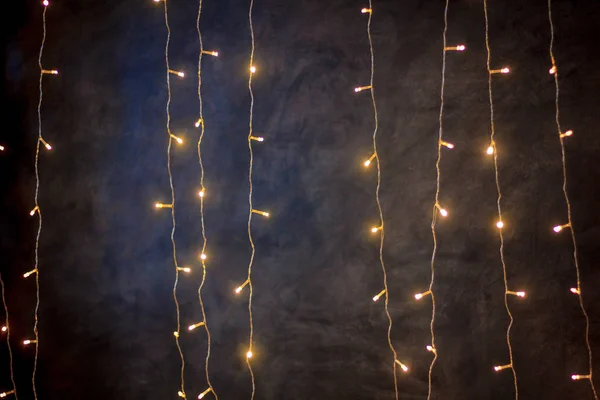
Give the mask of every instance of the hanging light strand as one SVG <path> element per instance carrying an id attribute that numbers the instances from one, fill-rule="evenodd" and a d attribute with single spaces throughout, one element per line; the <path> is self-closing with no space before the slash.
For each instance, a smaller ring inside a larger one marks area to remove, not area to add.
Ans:
<path id="1" fill-rule="evenodd" d="M 504 238 L 502 229 L 505 225 L 502 221 L 502 211 L 501 204 L 502 194 L 499 179 L 498 160 L 497 151 L 493 151 L 494 170 L 497 193 L 497 204 L 498 220 L 497 225 L 500 242 L 499 251 L 503 274 L 504 287 L 505 291 L 504 296 L 504 302 L 505 308 L 510 320 L 506 332 L 506 339 L 509 355 L 510 364 L 503 366 L 493 368 L 497 371 L 508 369 L 512 371 L 515 396 L 515 400 L 518 400 L 519 396 L 517 376 L 513 361 L 513 352 L 510 335 L 514 320 L 508 301 L 508 297 L 512 292 L 508 291 L 507 269 L 504 252 Z M 491 52 L 489 42 L 489 26 L 487 0 L 483 0 L 485 25 L 486 64 L 488 75 L 488 88 L 490 111 L 490 143 L 495 143 L 495 125 L 492 86 L 492 75 L 496 72 L 490 68 Z"/>
<path id="2" fill-rule="evenodd" d="M 249 288 L 248 302 L 249 326 L 248 349 L 246 355 L 246 363 L 248 367 L 251 378 L 252 390 L 250 399 L 253 400 L 256 392 L 255 378 L 251 363 L 251 359 L 253 354 L 253 339 L 254 331 L 252 306 L 253 294 L 253 287 L 251 278 L 253 265 L 255 254 L 255 247 L 251 231 L 252 223 L 252 217 L 254 212 L 253 205 L 253 163 L 254 159 L 252 143 L 253 131 L 254 95 L 252 87 L 252 78 L 257 69 L 254 65 L 255 45 L 255 38 L 252 15 L 253 12 L 254 0 L 250 0 L 248 15 L 250 35 L 251 37 L 251 47 L 249 67 L 248 88 L 250 96 L 249 121 L 249 131 L 247 139 L 249 152 L 249 165 L 248 174 L 249 192 L 248 197 L 249 209 L 247 227 L 248 236 L 251 252 L 247 270 L 247 284 Z"/>
<path id="3" fill-rule="evenodd" d="M 3 392 L 7 394 L 4 397 L 9 394 L 14 394 L 15 399 L 18 400 L 16 389 L 16 384 L 14 379 L 13 360 L 13 356 L 11 344 L 10 339 L 10 331 L 9 312 L 6 300 L 5 286 L 4 281 L 0 273 L 0 285 L 2 300 L 3 307 L 5 312 L 5 323 L 2 327 L 2 332 L 6 334 L 7 347 L 9 356 L 9 365 L 10 377 L 13 388 L 10 392 Z"/>
<path id="4" fill-rule="evenodd" d="M 393 322 L 389 309 L 389 292 L 386 266 L 384 260 L 383 253 L 385 233 L 384 228 L 384 217 L 380 199 L 381 177 L 381 168 L 380 161 L 377 149 L 377 135 L 379 127 L 379 120 L 374 88 L 374 74 L 375 62 L 373 41 L 371 31 L 373 12 L 372 0 L 369 0 L 369 5 L 368 12 L 362 12 L 368 15 L 367 30 L 370 52 L 370 79 L 368 87 L 370 91 L 373 109 L 374 121 L 374 125 L 372 138 L 373 148 L 373 156 L 370 158 L 376 162 L 377 174 L 377 184 L 375 192 L 375 198 L 379 215 L 380 225 L 374 232 L 380 231 L 379 255 L 379 259 L 383 277 L 383 292 L 385 295 L 384 307 L 388 322 L 387 338 L 388 344 L 393 356 L 392 364 L 393 368 L 395 399 L 398 400 L 397 366 L 401 366 L 401 369 L 405 372 L 409 371 L 407 367 L 399 361 L 397 353 L 391 339 L 391 334 Z"/>
<path id="5" fill-rule="evenodd" d="M 572 130 L 563 133 L 560 122 L 560 116 L 559 97 L 560 93 L 559 86 L 559 74 L 554 53 L 554 48 L 555 32 L 552 13 L 552 0 L 548 0 L 548 14 L 551 36 L 549 48 L 549 53 L 551 61 L 551 68 L 549 72 L 554 75 L 555 91 L 555 119 L 561 151 L 561 156 L 563 179 L 562 188 L 567 210 L 567 224 L 561 225 L 554 228 L 557 233 L 566 228 L 570 230 L 573 248 L 573 262 L 576 274 L 576 288 L 571 288 L 571 292 L 577 295 L 580 308 L 585 320 L 585 340 L 588 356 L 588 369 L 589 371 L 587 375 L 572 375 L 572 380 L 587 379 L 590 384 L 594 399 L 598 400 L 598 395 L 593 380 L 593 355 L 589 337 L 590 323 L 589 317 L 583 302 L 581 283 L 581 277 L 579 263 L 578 248 L 571 213 L 571 203 L 568 191 L 568 187 L 565 146 L 564 139 L 572 135 Z"/>
<path id="6" fill-rule="evenodd" d="M 184 373 L 185 369 L 185 361 L 179 338 L 181 326 L 180 307 L 177 296 L 177 290 L 180 270 L 177 259 L 177 254 L 175 238 L 176 227 L 175 206 L 175 194 L 171 164 L 171 151 L 173 140 L 178 140 L 171 132 L 170 125 L 171 117 L 170 113 L 171 97 L 171 84 L 170 79 L 171 71 L 169 61 L 169 49 L 171 33 L 168 16 L 168 0 L 164 0 L 164 17 L 167 34 L 165 49 L 165 56 L 167 92 L 166 115 L 167 119 L 166 124 L 166 129 L 169 137 L 167 151 L 167 168 L 171 193 L 171 201 L 170 206 L 172 222 L 172 226 L 170 238 L 172 246 L 173 261 L 175 268 L 175 278 L 172 291 L 176 312 L 176 334 L 174 335 L 181 362 L 180 375 L 180 383 L 181 387 L 179 393 L 180 397 L 186 398 Z"/>
<path id="7" fill-rule="evenodd" d="M 205 132 L 205 127 L 203 111 L 202 86 L 202 63 L 203 55 L 208 53 L 203 49 L 203 42 L 200 24 L 203 4 L 203 0 L 199 0 L 197 19 L 196 23 L 199 45 L 198 68 L 198 85 L 197 90 L 199 106 L 199 117 L 195 125 L 200 129 L 199 139 L 197 145 L 198 160 L 200 168 L 200 187 L 201 185 L 200 198 L 201 226 L 202 230 L 202 250 L 200 259 L 203 271 L 202 280 L 198 289 L 198 298 L 203 319 L 202 325 L 205 329 L 207 340 L 207 350 L 205 360 L 205 371 L 206 381 L 208 388 L 200 395 L 203 397 L 210 392 L 212 392 L 216 400 L 218 400 L 218 396 L 211 383 L 209 373 L 209 362 L 211 354 L 211 336 L 207 320 L 205 308 L 202 293 L 206 280 L 207 271 L 206 266 L 206 260 L 207 238 L 205 226 L 204 201 L 205 195 L 205 189 L 204 185 L 205 171 L 202 155 L 202 151 L 201 147 Z M 219 54 L 213 51 L 210 55 Z"/>

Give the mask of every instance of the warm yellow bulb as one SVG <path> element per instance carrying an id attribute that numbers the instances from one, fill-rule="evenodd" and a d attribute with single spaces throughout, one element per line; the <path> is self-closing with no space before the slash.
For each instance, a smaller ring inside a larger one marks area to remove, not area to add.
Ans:
<path id="1" fill-rule="evenodd" d="M 240 293 L 241 292 L 243 288 L 240 286 L 236 288 L 235 291 L 236 293 Z"/>
<path id="2" fill-rule="evenodd" d="M 186 397 L 185 393 L 181 391 L 178 391 L 178 396 L 185 399 Z"/>
<path id="3" fill-rule="evenodd" d="M 34 216 L 36 212 L 40 211 L 39 210 L 39 208 L 40 207 L 36 206 L 30 211 L 29 215 L 32 216 Z"/>
<path id="4" fill-rule="evenodd" d="M 6 327 L 8 326 L 2 326 L 1 330 L 3 331 L 1 332 L 6 332 L 8 328 Z"/>
<path id="5" fill-rule="evenodd" d="M 250 66 L 250 69 L 249 69 L 252 74 L 256 73 L 256 66 L 252 66 L 254 65 Z"/>
<path id="6" fill-rule="evenodd" d="M 175 140 L 178 144 L 183 144 L 183 139 L 175 135 L 171 134 L 170 137 Z"/>
<path id="7" fill-rule="evenodd" d="M 24 339 L 23 344 L 27 346 L 27 345 L 35 343 L 37 343 L 37 340 L 25 340 Z"/>
<path id="8" fill-rule="evenodd" d="M 255 209 L 251 209 L 252 213 L 255 213 L 263 216 L 268 218 L 269 216 L 270 218 L 270 213 L 268 212 L 263 211 Z"/>
<path id="9" fill-rule="evenodd" d="M 549 74 L 554 74 L 558 71 L 557 70 L 556 66 L 552 66 L 549 70 Z"/>
<path id="10" fill-rule="evenodd" d="M 511 364 L 506 364 L 508 365 L 494 366 L 494 370 L 497 372 L 505 369 L 511 368 Z"/>
<path id="11" fill-rule="evenodd" d="M 386 292 L 386 291 L 384 288 L 383 290 L 373 297 L 373 301 L 376 302 L 378 301 L 380 297 L 384 295 Z"/>
<path id="12" fill-rule="evenodd" d="M 193 324 L 188 326 L 188 330 L 191 331 L 192 331 L 201 326 L 203 326 L 206 324 L 203 322 L 198 322 L 200 323 Z"/>
<path id="13" fill-rule="evenodd" d="M 466 50 L 466 46 L 464 45 L 457 45 L 456 47 L 457 51 L 464 51 Z"/>
<path id="14" fill-rule="evenodd" d="M 570 291 L 574 294 L 580 295 L 578 294 L 580 294 L 580 290 L 577 288 L 570 288 Z"/>
<path id="15" fill-rule="evenodd" d="M 590 379 L 590 375 L 572 375 L 571 378 L 573 380 Z"/>
<path id="16" fill-rule="evenodd" d="M 34 269 L 25 273 L 23 276 L 25 278 L 27 278 L 32 275 L 38 272 L 37 268 L 35 269 Z"/>
<path id="17" fill-rule="evenodd" d="M 561 134 L 560 135 L 561 138 L 568 137 L 573 135 L 573 130 L 569 130 Z"/>
<path id="18" fill-rule="evenodd" d="M 206 260 L 207 259 L 207 255 L 203 253 L 200 255 L 200 259 L 202 260 Z"/>
<path id="19" fill-rule="evenodd" d="M 264 141 L 264 137 L 260 137 L 250 136 L 250 139 L 253 140 L 257 141 L 262 142 Z"/>
<path id="20" fill-rule="evenodd" d="M 7 392 L 0 393 L 0 398 L 4 398 L 8 396 L 8 395 L 15 394 L 15 390 L 14 389 Z M 45 5 L 47 5 L 46 3 Z"/>
<path id="21" fill-rule="evenodd" d="M 248 358 L 252 358 L 253 357 L 253 353 L 250 349 L 246 354 L 247 359 Z"/>
<path id="22" fill-rule="evenodd" d="M 364 163 L 364 166 L 367 167 L 371 164 L 371 161 L 370 160 L 366 160 Z"/>
<path id="23" fill-rule="evenodd" d="M 0 146 L 0 151 L 4 151 L 5 149 L 5 147 L 1 145 Z"/>
<path id="24" fill-rule="evenodd" d="M 201 189 L 203 190 L 200 190 L 198 194 L 201 198 L 205 196 L 205 189 Z"/>
<path id="25" fill-rule="evenodd" d="M 187 273 L 190 273 L 191 272 L 191 268 L 187 267 L 178 267 L 177 270 L 180 271 Z"/>
<path id="26" fill-rule="evenodd" d="M 503 221 L 498 221 L 496 224 L 497 228 L 501 229 L 505 226 L 504 225 Z"/>
<path id="27" fill-rule="evenodd" d="M 166 208 L 172 208 L 172 204 L 158 203 L 159 202 L 155 203 L 155 208 L 159 209 Z"/>
<path id="28" fill-rule="evenodd" d="M 201 399 L 213 389 L 209 388 L 205 390 L 205 391 L 198 395 L 198 399 Z"/>
<path id="29" fill-rule="evenodd" d="M 441 145 L 446 147 L 450 149 L 453 149 L 454 147 L 455 146 L 451 143 L 443 141 L 440 142 Z"/>
<path id="30" fill-rule="evenodd" d="M 399 365 L 403 372 L 408 372 L 409 368 L 404 364 L 399 361 L 400 360 L 395 360 L 395 363 Z"/>
<path id="31" fill-rule="evenodd" d="M 235 289 L 235 293 L 238 294 L 242 291 L 245 286 L 249 284 L 250 280 L 251 279 L 247 279 L 243 284 L 239 286 Z"/>
<path id="32" fill-rule="evenodd" d="M 210 51 L 202 50 L 201 53 L 204 54 L 210 55 L 216 57 L 218 57 L 219 53 L 216 51 Z"/>
<path id="33" fill-rule="evenodd" d="M 427 291 L 422 293 L 418 293 L 414 295 L 415 299 L 418 300 L 419 300 L 426 296 L 431 294 L 432 293 L 431 290 L 429 290 Z"/>
<path id="34" fill-rule="evenodd" d="M 570 227 L 570 224 L 569 223 L 562 225 L 558 225 L 553 228 L 553 230 L 555 233 L 559 233 L 560 232 L 565 228 Z"/>
<path id="35" fill-rule="evenodd" d="M 508 74 L 510 71 L 511 70 L 507 67 L 502 68 L 500 71 L 502 74 Z"/>
<path id="36" fill-rule="evenodd" d="M 436 352 L 435 348 L 433 346 L 429 345 L 426 346 L 427 351 L 434 353 Z"/>
<path id="37" fill-rule="evenodd" d="M 175 331 L 173 333 L 174 337 L 179 338 L 180 334 L 179 336 L 179 332 Z"/>
<path id="38" fill-rule="evenodd" d="M 49 2 L 48 0 L 44 0 L 42 4 L 46 7 L 49 6 Z"/>
<path id="39" fill-rule="evenodd" d="M 368 85 L 370 86 L 366 86 L 356 87 L 355 86 L 354 91 L 357 93 L 365 90 L 372 89 L 372 86 Z"/>
<path id="40" fill-rule="evenodd" d="M 494 153 L 494 147 L 491 145 L 487 148 L 486 153 L 488 155 L 493 155 Z"/>
<path id="41" fill-rule="evenodd" d="M 524 298 L 526 295 L 527 294 L 523 291 L 518 291 L 517 293 L 516 291 L 516 296 Z"/>
<path id="42" fill-rule="evenodd" d="M 440 214 L 444 217 L 447 217 L 448 215 L 448 211 L 446 209 L 442 208 L 439 209 Z"/>
<path id="43" fill-rule="evenodd" d="M 196 128 L 200 127 L 200 126 L 202 123 L 203 122 L 202 118 L 200 118 L 196 121 L 195 126 Z"/>
<path id="44" fill-rule="evenodd" d="M 372 13 L 372 9 L 370 8 L 362 8 L 361 11 L 361 13 L 365 14 L 368 13 Z"/>

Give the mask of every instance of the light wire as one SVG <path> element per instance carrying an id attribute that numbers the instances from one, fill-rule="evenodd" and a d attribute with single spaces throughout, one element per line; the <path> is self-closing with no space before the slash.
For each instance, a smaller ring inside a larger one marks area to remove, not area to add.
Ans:
<path id="1" fill-rule="evenodd" d="M 577 292 L 580 308 L 585 320 L 585 341 L 588 354 L 589 380 L 593 395 L 595 400 L 599 400 L 593 380 L 593 356 L 589 336 L 590 324 L 589 317 L 583 302 L 581 287 L 581 277 L 578 256 L 578 248 L 571 213 L 571 202 L 568 193 L 567 186 L 567 178 L 566 155 L 561 126 L 560 121 L 559 92 L 559 72 L 557 67 L 554 72 L 555 94 L 555 120 L 560 142 L 563 180 L 562 189 L 567 209 L 568 224 L 570 227 L 571 236 L 573 247 L 573 257 L 577 283 Z M 548 16 L 549 20 L 551 37 L 549 49 L 549 53 L 552 63 L 552 67 L 556 67 L 556 60 L 554 54 L 555 31 L 552 14 L 552 1 L 548 0 Z"/>
<path id="2" fill-rule="evenodd" d="M 202 82 L 202 74 L 203 41 L 200 26 L 201 13 L 202 13 L 203 0 L 199 0 L 196 28 L 197 30 L 199 43 L 198 74 L 198 85 L 197 89 L 199 105 L 199 128 L 201 129 L 199 139 L 197 145 L 198 160 L 200 168 L 201 174 L 200 178 L 201 190 L 204 191 L 204 186 L 205 170 L 203 162 L 201 147 L 205 132 L 204 118 L 203 113 L 203 101 L 201 92 Z M 202 290 L 206 282 L 207 269 L 206 268 L 205 257 L 201 257 L 201 261 L 203 270 L 202 280 L 198 290 L 198 297 L 204 323 L 204 327 L 207 337 L 207 351 L 205 359 L 205 372 L 207 384 L 210 390 L 213 394 L 216 400 L 218 400 L 218 396 L 211 383 L 209 375 L 209 361 L 211 354 L 211 336 L 209 328 L 202 294 Z M 205 225 L 204 202 L 204 196 L 200 196 L 200 207 L 201 215 L 202 237 L 203 242 L 201 255 L 206 253 L 207 239 Z"/>
<path id="3" fill-rule="evenodd" d="M 7 345 L 9 356 L 9 361 L 10 377 L 13 387 L 15 400 L 18 400 L 16 383 L 14 379 L 13 358 L 12 347 L 10 341 L 10 329 L 9 312 L 7 304 L 5 290 L 5 286 L 4 281 L 0 273 L 0 285 L 1 289 L 2 301 L 5 313 L 5 319 L 6 335 Z"/>
<path id="4" fill-rule="evenodd" d="M 498 229 L 500 241 L 499 251 L 503 273 L 503 278 L 505 290 L 504 297 L 504 302 L 505 308 L 510 320 L 506 333 L 506 340 L 509 353 L 510 368 L 513 376 L 513 380 L 515 395 L 515 400 L 518 400 L 519 396 L 517 376 L 513 361 L 513 351 L 510 336 L 511 329 L 513 325 L 514 319 L 508 301 L 508 290 L 507 269 L 504 252 L 504 237 L 502 231 L 502 227 Z M 492 70 L 490 66 L 491 52 L 489 42 L 489 26 L 487 0 L 483 1 L 485 21 L 485 40 L 487 57 L 486 58 L 486 63 L 488 74 L 488 89 L 490 109 L 490 143 L 495 143 L 495 129 L 494 112 L 492 88 Z M 497 192 L 497 208 L 499 221 L 502 221 L 502 215 L 501 202 L 502 196 L 499 178 L 498 159 L 497 152 L 494 148 L 493 157 L 494 163 L 495 181 Z"/>

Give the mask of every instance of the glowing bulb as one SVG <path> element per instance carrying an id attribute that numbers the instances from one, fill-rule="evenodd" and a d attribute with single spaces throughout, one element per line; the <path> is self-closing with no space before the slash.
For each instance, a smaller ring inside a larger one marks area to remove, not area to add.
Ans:
<path id="1" fill-rule="evenodd" d="M 462 51 L 466 50 L 466 46 L 464 45 L 457 45 L 456 47 L 457 51 Z"/>
<path id="2" fill-rule="evenodd" d="M 174 337 L 179 338 L 179 332 L 175 331 L 173 333 Z"/>
<path id="3" fill-rule="evenodd" d="M 570 291 L 574 294 L 580 295 L 578 294 L 580 294 L 580 290 L 577 288 L 570 288 Z"/>
<path id="4" fill-rule="evenodd" d="M 486 153 L 488 155 L 493 155 L 494 153 L 494 147 L 495 146 L 491 145 L 487 148 Z"/>
<path id="5" fill-rule="evenodd" d="M 50 6 L 49 5 L 49 1 L 48 0 L 44 0 L 42 4 L 46 7 Z"/>
<path id="6" fill-rule="evenodd" d="M 156 3 L 160 2 L 160 0 L 152 0 Z"/>
<path id="7" fill-rule="evenodd" d="M 511 364 L 507 364 L 507 365 L 498 366 L 494 366 L 494 370 L 497 372 L 505 369 L 511 368 L 512 366 Z"/>
<path id="8" fill-rule="evenodd" d="M 377 233 L 380 230 L 382 230 L 383 226 L 379 226 L 379 227 L 374 226 L 371 228 L 371 232 L 373 233 Z"/>
<path id="9" fill-rule="evenodd" d="M 261 137 L 250 136 L 250 139 L 253 140 L 257 141 L 262 142 L 265 140 L 263 139 L 265 138 Z"/>
<path id="10" fill-rule="evenodd" d="M 155 208 L 159 209 L 166 208 L 172 208 L 172 204 L 156 203 L 155 204 Z"/>
<path id="11" fill-rule="evenodd" d="M 58 71 L 56 70 L 48 70 L 42 69 L 41 72 L 42 74 L 57 75 L 58 75 Z"/>
<path id="12" fill-rule="evenodd" d="M 491 70 L 488 72 L 491 74 L 495 74 L 499 73 L 504 74 L 508 74 L 510 71 L 511 70 L 507 67 L 505 67 L 501 69 Z"/>
<path id="13" fill-rule="evenodd" d="M 196 128 L 200 127 L 200 126 L 203 122 L 203 120 L 204 119 L 200 118 L 196 121 L 195 126 Z"/>
<path id="14" fill-rule="evenodd" d="M 27 278 L 32 275 L 38 272 L 37 268 L 35 269 L 34 269 L 30 271 L 29 271 L 24 274 L 23 275 L 24 278 Z"/>
<path id="15" fill-rule="evenodd" d="M 383 290 L 375 296 L 373 298 L 373 302 L 377 302 L 381 296 L 385 294 L 386 290 L 385 289 Z"/>
<path id="16" fill-rule="evenodd" d="M 189 273 L 191 272 L 191 268 L 187 267 L 177 267 L 177 270 L 182 272 Z"/>
<path id="17" fill-rule="evenodd" d="M 590 379 L 590 375 L 572 375 L 571 378 L 573 380 Z"/>
<path id="18" fill-rule="evenodd" d="M 170 134 L 170 137 L 175 140 L 178 144 L 183 144 L 183 139 L 179 137 L 172 134 Z"/>
<path id="19" fill-rule="evenodd" d="M 201 326 L 203 326 L 206 324 L 203 322 L 198 322 L 200 323 L 193 324 L 189 326 L 188 325 L 188 330 L 191 331 L 192 331 Z"/>
<path id="20" fill-rule="evenodd" d="M 253 357 L 253 353 L 250 349 L 246 354 L 247 359 L 248 358 L 252 358 Z"/>
<path id="21" fill-rule="evenodd" d="M 395 360 L 395 363 L 399 365 L 401 369 L 405 372 L 408 372 L 409 368 L 404 364 L 399 361 L 400 360 Z"/>
<path id="22" fill-rule="evenodd" d="M 362 8 L 361 11 L 361 13 L 365 14 L 368 13 L 372 13 L 372 9 L 370 8 Z"/>
<path id="23" fill-rule="evenodd" d="M 443 141 L 440 141 L 440 143 L 441 145 L 446 147 L 450 149 L 453 149 L 454 147 L 455 146 L 451 143 Z"/>
<path id="24" fill-rule="evenodd" d="M 440 213 L 443 217 L 447 217 L 449 213 L 448 212 L 448 211 L 440 206 L 440 205 L 436 203 L 435 206 L 439 211 Z"/>
<path id="25" fill-rule="evenodd" d="M 504 68 L 502 68 L 500 72 L 503 74 L 508 74 L 510 71 L 510 69 L 506 67 Z"/>
<path id="26" fill-rule="evenodd" d="M 552 66 L 549 70 L 549 74 L 554 74 L 558 71 L 557 70 L 556 66 Z"/>
<path id="27" fill-rule="evenodd" d="M 40 137 L 39 139 L 42 144 L 44 145 L 47 150 L 52 150 L 52 146 L 48 143 L 42 138 Z"/>
<path id="28" fill-rule="evenodd" d="M 372 89 L 372 86 L 362 86 L 360 87 L 353 88 L 355 89 L 353 90 L 357 93 L 365 90 Z"/>
<path id="29" fill-rule="evenodd" d="M 202 260 L 206 260 L 207 259 L 207 255 L 203 253 L 200 255 L 200 259 Z"/>
<path id="30" fill-rule="evenodd" d="M 6 327 L 8 326 L 2 326 L 1 330 L 3 331 L 1 332 L 6 332 L 8 328 Z"/>
<path id="31" fill-rule="evenodd" d="M 178 396 L 184 398 L 186 398 L 186 396 L 184 392 L 180 391 L 178 391 Z"/>
<path id="32" fill-rule="evenodd" d="M 11 390 L 7 392 L 0 393 L 0 398 L 3 398 L 7 397 L 7 396 L 15 393 L 15 390 Z"/>
<path id="33" fill-rule="evenodd" d="M 432 293 L 431 290 L 429 290 L 427 291 L 422 293 L 418 293 L 414 295 L 415 299 L 418 300 L 419 300 L 426 296 L 431 294 Z"/>
<path id="34" fill-rule="evenodd" d="M 34 209 L 31 210 L 29 214 L 30 216 L 34 216 L 36 212 L 40 211 L 39 210 L 39 206 L 35 206 Z"/>
<path id="35" fill-rule="evenodd" d="M 504 225 L 503 221 L 498 221 L 496 224 L 497 228 L 501 229 L 505 226 Z"/>
<path id="36" fill-rule="evenodd" d="M 236 294 L 239 294 L 243 289 L 250 281 L 250 279 L 247 279 L 244 283 L 236 288 L 235 291 Z"/>
<path id="37" fill-rule="evenodd" d="M 433 346 L 429 345 L 426 346 L 427 351 L 431 352 L 435 354 L 436 354 L 436 350 Z"/>
<path id="38" fill-rule="evenodd" d="M 205 196 L 205 189 L 201 189 L 203 190 L 200 190 L 198 194 L 201 198 Z"/>
<path id="39" fill-rule="evenodd" d="M 198 399 L 201 399 L 213 389 L 209 388 L 205 390 L 205 391 L 198 395 Z"/>
<path id="40" fill-rule="evenodd" d="M 38 343 L 37 342 L 37 340 L 25 340 L 24 339 L 23 344 L 26 346 L 30 344 Z"/>
<path id="41" fill-rule="evenodd" d="M 0 151 L 4 151 L 5 149 L 5 147 L 1 145 L 0 146 Z"/>
<path id="42" fill-rule="evenodd" d="M 252 213 L 255 213 L 263 216 L 268 218 L 269 216 L 270 218 L 270 213 L 264 211 L 253 209 L 252 208 Z"/>
<path id="43" fill-rule="evenodd" d="M 181 71 L 178 71 L 169 69 L 168 72 L 172 74 L 176 75 L 182 78 L 185 77 L 185 73 Z"/>
<path id="44" fill-rule="evenodd" d="M 376 153 L 373 153 L 369 159 L 364 162 L 364 166 L 367 167 L 369 167 L 371 163 L 375 158 L 376 157 Z"/>
<path id="45" fill-rule="evenodd" d="M 570 224 L 569 223 L 562 225 L 558 225 L 553 228 L 553 230 L 555 233 L 559 233 L 560 232 L 565 228 L 570 227 Z"/>
<path id="46" fill-rule="evenodd" d="M 560 133 L 560 138 L 568 137 L 573 135 L 573 131 L 571 130 L 569 130 L 565 132 L 561 134 Z"/>
<path id="47" fill-rule="evenodd" d="M 516 291 L 506 291 L 506 294 L 511 295 L 512 295 L 523 298 L 527 295 L 526 294 L 524 291 L 520 291 L 514 292 Z"/>
<path id="48" fill-rule="evenodd" d="M 252 74 L 256 73 L 257 70 L 255 66 L 251 65 L 249 69 Z"/>
<path id="49" fill-rule="evenodd" d="M 210 55 L 213 56 L 218 57 L 219 53 L 215 51 L 210 51 L 202 50 L 201 53 L 204 54 Z"/>

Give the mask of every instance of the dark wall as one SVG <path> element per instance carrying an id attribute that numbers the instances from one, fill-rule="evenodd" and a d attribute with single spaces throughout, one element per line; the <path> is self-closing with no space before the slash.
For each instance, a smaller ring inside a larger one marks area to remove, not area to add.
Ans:
<path id="1" fill-rule="evenodd" d="M 43 133 L 55 150 L 41 153 L 41 202 L 44 218 L 40 252 L 40 362 L 37 381 L 41 399 L 174 399 L 179 386 L 179 357 L 174 342 L 175 310 L 171 294 L 174 275 L 169 237 L 171 224 L 168 212 L 154 210 L 153 202 L 170 200 L 166 162 L 164 43 L 166 39 L 162 6 L 151 1 L 54 0 L 49 9 L 44 66 L 61 70 L 58 76 L 44 78 Z M 354 94 L 353 87 L 368 83 L 370 62 L 363 1 L 256 1 L 254 15 L 256 33 L 255 128 L 267 141 L 255 147 L 254 204 L 273 213 L 271 219 L 253 219 L 257 252 L 254 267 L 255 366 L 258 399 L 392 399 L 393 382 L 383 305 L 370 300 L 382 287 L 377 240 L 368 230 L 377 220 L 374 169 L 363 169 L 361 162 L 371 154 L 372 111 L 368 92 Z M 556 236 L 550 228 L 566 221 L 559 144 L 554 123 L 554 83 L 549 70 L 547 2 L 489 1 L 492 67 L 508 65 L 514 71 L 493 81 L 509 285 L 528 292 L 524 300 L 509 299 L 515 318 L 512 340 L 522 399 L 591 399 L 588 383 L 570 381 L 571 373 L 588 373 L 583 319 L 570 287 L 576 285 L 569 232 Z M 434 399 L 500 400 L 514 397 L 510 371 L 494 373 L 491 366 L 508 362 L 502 272 L 498 250 L 493 165 L 484 152 L 490 136 L 483 7 L 479 0 L 450 1 L 448 43 L 466 43 L 466 53 L 448 53 L 443 136 L 456 147 L 442 152 L 441 200 L 452 214 L 438 223 L 436 340 L 439 356 L 434 372 Z M 399 375 L 400 399 L 425 399 L 427 388 L 430 300 L 415 302 L 412 295 L 428 287 L 431 250 L 430 211 L 434 195 L 444 1 L 374 1 L 373 29 L 376 63 L 375 85 L 380 115 L 379 147 L 382 166 L 382 199 L 386 224 L 385 259 L 387 263 L 394 344 L 411 373 Z M 220 398 L 249 398 L 250 381 L 244 359 L 248 330 L 247 297 L 235 297 L 232 290 L 245 279 L 250 250 L 246 235 L 248 155 L 246 141 L 248 118 L 247 66 L 250 46 L 246 1 L 205 0 L 201 24 L 206 48 L 220 51 L 219 58 L 205 57 L 203 67 L 206 134 L 203 146 L 207 188 L 206 211 L 209 263 L 204 295 L 213 341 L 210 376 Z M 29 1 L 4 14 L 4 124 L 0 140 L 8 149 L 1 154 L 1 272 L 6 284 L 20 400 L 31 399 L 32 349 L 18 344 L 32 334 L 35 286 L 20 276 L 32 267 L 36 219 L 27 216 L 33 202 L 33 158 L 37 129 L 37 54 L 41 37 L 41 5 Z M 569 187 L 580 254 L 584 299 L 591 317 L 591 345 L 600 356 L 600 303 L 597 238 L 600 231 L 600 180 L 598 131 L 600 6 L 592 0 L 554 2 L 563 125 L 576 133 L 566 141 Z M 182 280 L 179 290 L 184 326 L 201 318 L 196 291 L 201 278 L 197 257 L 201 247 L 198 191 L 200 174 L 195 146 L 198 105 L 195 73 L 197 58 L 196 1 L 169 0 L 172 67 L 187 72 L 185 80 L 172 79 L 172 130 L 187 140 L 172 152 L 177 202 L 179 261 L 196 269 Z M 188 399 L 204 390 L 205 334 L 200 330 L 183 334 Z M 10 388 L 7 350 L 3 344 L 0 356 L 0 388 Z"/>

